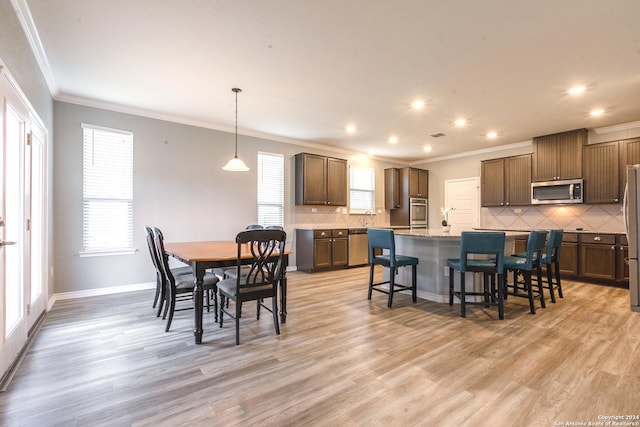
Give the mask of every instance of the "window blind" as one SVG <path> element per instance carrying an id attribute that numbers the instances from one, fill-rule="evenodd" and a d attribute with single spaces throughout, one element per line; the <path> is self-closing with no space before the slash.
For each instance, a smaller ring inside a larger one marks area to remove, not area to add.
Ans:
<path id="1" fill-rule="evenodd" d="M 83 124 L 83 252 L 88 253 L 129 251 L 133 250 L 133 133 Z"/>
<path id="2" fill-rule="evenodd" d="M 350 166 L 350 199 L 349 203 L 350 209 L 350 213 L 359 213 L 374 212 L 375 192 L 375 172 L 373 169 Z"/>
<path id="3" fill-rule="evenodd" d="M 262 152 L 258 152 L 257 171 L 257 220 L 258 224 L 265 226 L 275 225 L 284 226 L 284 156 L 281 154 L 275 154 Z"/>

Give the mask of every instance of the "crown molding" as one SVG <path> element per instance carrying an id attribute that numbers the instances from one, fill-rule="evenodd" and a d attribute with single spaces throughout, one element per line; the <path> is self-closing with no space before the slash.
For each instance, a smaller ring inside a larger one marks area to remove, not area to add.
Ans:
<path id="1" fill-rule="evenodd" d="M 619 131 L 627 130 L 636 128 L 640 127 L 640 121 L 631 122 L 615 125 L 605 127 L 595 128 L 594 131 L 597 134 L 604 134 Z"/>
<path id="2" fill-rule="evenodd" d="M 532 145 L 532 140 L 525 141 L 514 143 L 496 146 L 486 148 L 448 155 L 430 159 L 426 159 L 418 162 L 413 162 L 414 165 L 428 163 L 430 163 L 447 160 L 472 156 L 489 153 L 500 152 L 505 150 L 529 147 L 533 146 Z"/>
<path id="3" fill-rule="evenodd" d="M 25 0 L 10 0 L 12 6 L 22 27 L 35 58 L 44 77 L 51 94 L 54 98 L 58 94 L 59 90 L 50 65 L 31 14 L 28 6 Z"/>

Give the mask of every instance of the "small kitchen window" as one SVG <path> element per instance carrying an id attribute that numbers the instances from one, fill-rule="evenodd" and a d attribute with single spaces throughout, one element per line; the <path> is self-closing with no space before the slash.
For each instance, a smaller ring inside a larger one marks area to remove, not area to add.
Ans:
<path id="1" fill-rule="evenodd" d="M 265 226 L 284 226 L 284 156 L 281 154 L 277 154 L 262 152 L 258 152 L 257 191 L 257 218 L 258 224 Z"/>
<path id="2" fill-rule="evenodd" d="M 354 166 L 350 166 L 350 182 L 349 205 L 351 214 L 362 214 L 374 212 L 375 194 L 375 170 L 370 168 L 363 168 Z"/>
<path id="3" fill-rule="evenodd" d="M 133 136 L 132 132 L 82 124 L 83 136 L 83 216 L 82 223 L 83 247 L 80 256 L 133 253 Z"/>

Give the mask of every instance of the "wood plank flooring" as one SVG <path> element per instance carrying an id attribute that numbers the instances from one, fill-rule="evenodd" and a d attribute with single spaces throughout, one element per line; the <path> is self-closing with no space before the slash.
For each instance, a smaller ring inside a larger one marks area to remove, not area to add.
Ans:
<path id="1" fill-rule="evenodd" d="M 372 302 L 366 299 L 367 268 L 313 274 L 289 273 L 288 319 L 279 336 L 275 336 L 271 317 L 266 313 L 256 321 L 253 304 L 248 304 L 241 326 L 241 346 L 234 346 L 234 327 L 230 321 L 221 329 L 213 323 L 213 313 L 205 313 L 203 345 L 195 346 L 192 331 L 192 311 L 177 312 L 170 333 L 164 333 L 164 322 L 153 315 L 151 291 L 60 301 L 55 304 L 6 393 L 0 393 L 0 426 L 205 426 L 220 425 L 303 426 L 552 426 L 570 422 L 597 422 L 599 416 L 640 414 L 640 314 L 629 312 L 628 290 L 569 281 L 564 281 L 564 298 L 531 316 L 526 299 L 510 298 L 506 305 L 504 322 L 497 320 L 497 309 L 470 306 L 466 320 L 459 316 L 459 306 L 423 301 L 413 304 L 409 295 L 396 295 L 393 309 L 386 308 L 386 295 L 374 293 Z"/>

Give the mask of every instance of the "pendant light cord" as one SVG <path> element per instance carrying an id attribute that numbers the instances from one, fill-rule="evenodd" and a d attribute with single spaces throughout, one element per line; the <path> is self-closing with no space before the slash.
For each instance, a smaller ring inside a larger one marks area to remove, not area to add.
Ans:
<path id="1" fill-rule="evenodd" d="M 238 129 L 238 93 L 242 90 L 239 88 L 233 88 L 232 91 L 235 92 L 235 158 L 237 158 L 237 149 Z"/>

